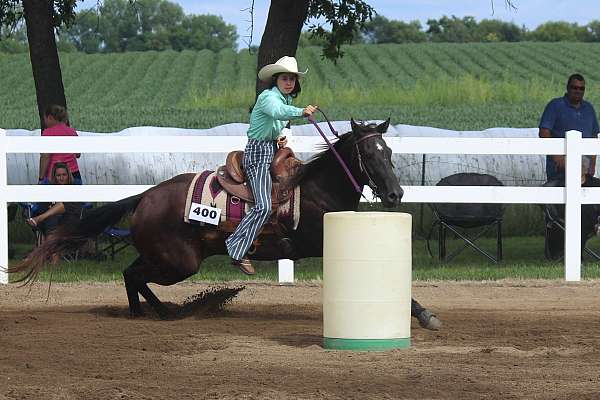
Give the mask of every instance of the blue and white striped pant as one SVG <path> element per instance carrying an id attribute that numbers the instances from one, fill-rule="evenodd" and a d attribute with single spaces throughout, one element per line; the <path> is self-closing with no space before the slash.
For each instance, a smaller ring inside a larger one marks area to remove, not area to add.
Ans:
<path id="1" fill-rule="evenodd" d="M 271 199 L 272 185 L 270 173 L 270 166 L 277 148 L 276 141 L 264 141 L 249 139 L 244 152 L 243 164 L 247 181 L 252 191 L 255 201 L 254 206 L 244 217 L 232 235 L 228 237 L 225 242 L 229 255 L 234 259 L 239 260 L 244 257 L 263 226 L 267 221 L 271 213 L 272 197 Z"/>

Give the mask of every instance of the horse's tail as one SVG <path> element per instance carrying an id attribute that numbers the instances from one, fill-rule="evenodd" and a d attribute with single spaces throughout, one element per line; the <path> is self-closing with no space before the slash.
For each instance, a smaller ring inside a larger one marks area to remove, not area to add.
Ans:
<path id="1" fill-rule="evenodd" d="M 134 211 L 145 193 L 131 197 L 90 210 L 82 219 L 75 224 L 60 226 L 53 232 L 52 236 L 41 245 L 33 250 L 23 261 L 7 269 L 7 273 L 25 273 L 14 282 L 23 282 L 24 285 L 35 282 L 44 265 L 51 259 L 53 254 L 63 254 L 75 251 L 83 245 L 88 239 L 96 236 L 102 232 L 108 227 L 114 225 L 128 213 Z"/>

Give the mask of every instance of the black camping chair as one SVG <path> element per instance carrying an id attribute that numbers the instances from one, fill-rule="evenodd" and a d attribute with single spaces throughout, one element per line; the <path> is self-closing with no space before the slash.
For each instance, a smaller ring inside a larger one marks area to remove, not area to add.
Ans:
<path id="1" fill-rule="evenodd" d="M 433 203 L 429 205 L 435 216 L 427 240 L 427 247 L 429 254 L 433 257 L 429 242 L 437 225 L 438 239 L 438 252 L 440 261 L 449 262 L 467 247 L 471 247 L 494 263 L 502 261 L 502 222 L 504 207 L 500 204 L 443 203 Z M 501 182 L 493 176 L 487 174 L 469 173 L 458 173 L 444 178 L 438 182 L 436 186 L 504 186 Z M 496 252 L 495 256 L 479 246 L 474 242 L 493 228 L 496 228 Z M 455 250 L 451 254 L 447 254 L 446 245 L 447 231 L 453 232 L 456 236 L 464 241 L 463 246 Z M 470 233 L 476 229 L 475 234 Z"/>
<path id="2" fill-rule="evenodd" d="M 94 252 L 91 257 L 98 260 L 104 260 L 110 257 L 112 261 L 116 255 L 127 247 L 132 244 L 129 230 L 114 226 L 110 226 L 103 231 L 94 241 Z M 26 219 L 33 217 L 44 211 L 39 209 L 39 203 L 20 203 L 23 210 L 23 217 Z M 64 255 L 63 259 L 68 262 L 77 261 L 80 255 L 78 250 L 73 253 Z M 36 246 L 39 246 L 43 241 L 43 232 L 38 229 L 33 229 L 36 240 Z M 81 217 L 94 206 L 90 203 L 83 203 Z"/>
<path id="3" fill-rule="evenodd" d="M 97 257 L 105 259 L 109 256 L 113 261 L 116 255 L 132 244 L 130 230 L 113 226 L 104 230 L 103 232 L 96 241 L 96 253 Z"/>
<path id="4" fill-rule="evenodd" d="M 45 208 L 42 207 L 40 203 L 25 202 L 27 203 L 20 203 L 22 210 L 22 215 L 24 219 L 28 219 L 38 215 L 44 212 Z M 35 236 L 35 246 L 38 247 L 43 243 L 44 239 L 44 229 L 32 228 L 32 230 Z M 67 262 L 73 262 L 78 260 L 80 255 L 80 250 L 76 250 L 73 252 L 68 254 L 64 254 L 62 258 Z M 91 203 L 83 203 L 81 211 L 80 218 L 84 214 L 86 210 L 92 207 Z"/>
<path id="5" fill-rule="evenodd" d="M 114 261 L 115 256 L 129 246 L 132 245 L 131 234 L 130 230 L 113 225 L 108 227 L 100 234 L 95 238 L 94 245 L 94 258 L 98 260 L 105 260 L 109 257 Z M 85 216 L 85 212 L 93 207 L 90 203 L 85 203 L 90 205 L 84 211 L 83 216 Z"/>
<path id="6" fill-rule="evenodd" d="M 565 210 L 563 204 L 547 204 L 542 206 L 545 220 L 544 237 L 544 254 L 547 259 L 552 260 L 560 260 L 564 255 L 565 225 Z M 587 254 L 595 260 L 600 262 L 600 255 L 586 245 L 587 241 L 595 235 L 599 220 L 599 213 L 597 205 L 583 205 L 581 212 L 581 245 L 582 253 Z M 564 177 L 562 177 L 547 182 L 542 186 L 549 187 L 564 187 Z M 600 179 L 588 176 L 583 186 L 588 187 L 600 187 Z"/>

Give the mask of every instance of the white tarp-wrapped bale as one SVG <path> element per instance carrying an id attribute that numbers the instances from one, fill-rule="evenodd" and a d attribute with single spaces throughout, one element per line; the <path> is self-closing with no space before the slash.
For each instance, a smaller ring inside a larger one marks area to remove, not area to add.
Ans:
<path id="1" fill-rule="evenodd" d="M 461 172 L 483 173 L 493 175 L 507 186 L 540 186 L 546 181 L 545 168 L 545 155 L 513 155 L 439 154 L 427 154 L 425 158 L 425 185 L 434 185 L 446 176 Z M 493 128 L 482 131 L 456 131 L 427 127 L 422 127 L 406 125 L 395 125 L 396 136 L 407 137 L 446 137 L 450 140 L 456 138 L 538 138 L 538 128 Z M 423 162 L 423 154 L 397 154 L 394 161 L 401 183 L 407 185 L 420 185 Z"/>
<path id="2" fill-rule="evenodd" d="M 85 184 L 156 184 L 180 173 L 201 171 L 214 168 L 224 163 L 226 153 L 117 153 L 97 154 L 85 153 L 78 161 Z M 487 173 L 495 176 L 506 185 L 515 186 L 539 186 L 545 181 L 545 165 L 544 156 L 536 155 L 527 156 L 517 155 L 447 155 L 427 154 L 425 165 L 425 185 L 433 185 L 444 177 L 459 172 Z M 434 128 L 405 125 L 397 125 L 389 127 L 387 136 L 416 137 L 448 137 L 448 141 L 456 137 L 501 137 L 505 138 L 522 137 L 530 138 L 537 137 L 538 128 L 496 128 L 483 131 L 454 131 Z M 140 136 L 140 141 L 145 136 L 245 136 L 248 124 L 234 123 L 207 129 L 190 129 L 147 127 L 129 128 L 117 133 L 102 133 L 78 132 L 82 136 L 95 135 Z M 39 159 L 39 154 L 9 154 L 7 158 L 8 164 L 8 184 L 33 184 L 37 182 Z M 423 166 L 423 154 L 393 154 L 393 160 L 396 173 L 403 185 L 420 185 Z M 293 136 L 318 135 L 313 125 L 292 126 Z M 7 135 L 39 136 L 40 131 L 14 130 L 7 130 Z M 350 122 L 346 121 L 334 122 L 335 129 L 342 133 L 350 131 Z M 330 136 L 328 127 L 322 123 L 322 129 Z M 311 155 L 299 153 L 299 158 L 306 159 Z"/>

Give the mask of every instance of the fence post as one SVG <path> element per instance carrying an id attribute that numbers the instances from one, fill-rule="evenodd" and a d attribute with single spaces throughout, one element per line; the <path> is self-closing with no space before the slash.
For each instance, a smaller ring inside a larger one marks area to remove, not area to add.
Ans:
<path id="1" fill-rule="evenodd" d="M 294 283 L 294 261 L 289 259 L 279 259 L 278 262 L 278 281 L 280 285 L 290 285 Z"/>
<path id="2" fill-rule="evenodd" d="M 581 185 L 582 157 L 582 148 L 583 148 L 581 132 L 571 130 L 565 133 L 565 150 L 566 154 L 565 171 L 566 178 L 565 183 L 565 241 L 564 246 L 565 254 L 564 258 L 565 266 L 565 277 L 566 281 L 581 281 L 581 200 L 582 196 Z"/>
<path id="3" fill-rule="evenodd" d="M 7 163 L 5 137 L 5 130 L 0 129 L 0 284 L 8 284 L 8 274 L 3 269 L 8 267 L 8 229 L 7 200 L 6 196 L 7 190 Z"/>

